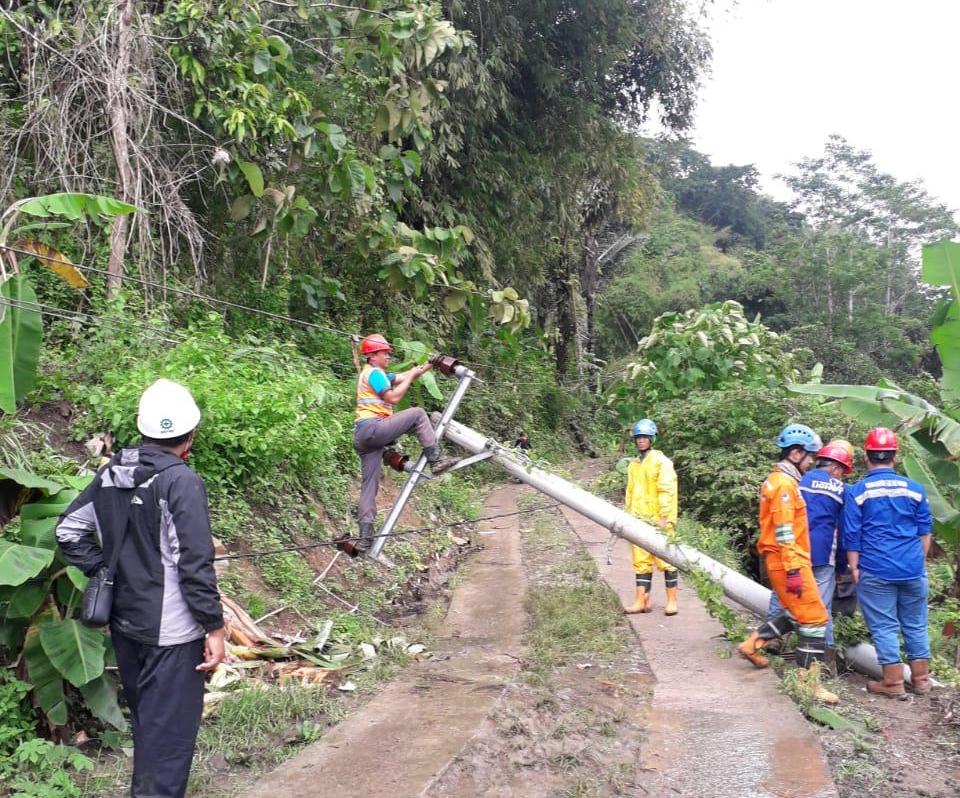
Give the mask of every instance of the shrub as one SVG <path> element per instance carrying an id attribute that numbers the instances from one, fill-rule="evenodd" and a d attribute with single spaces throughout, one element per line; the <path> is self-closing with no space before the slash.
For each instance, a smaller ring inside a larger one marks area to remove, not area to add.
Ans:
<path id="1" fill-rule="evenodd" d="M 189 386 L 204 416 L 193 452 L 195 468 L 216 487 L 254 484 L 319 486 L 332 480 L 338 487 L 330 493 L 345 492 L 345 474 L 353 473 L 353 453 L 349 444 L 352 406 L 345 382 L 309 365 L 291 345 L 262 342 L 250 337 L 238 341 L 226 335 L 218 315 L 211 314 L 204 323 L 190 327 L 185 341 L 170 349 L 142 352 L 105 367 L 96 386 L 63 386 L 70 399 L 83 410 L 81 434 L 104 428 L 113 430 L 118 441 L 128 445 L 140 439 L 135 424 L 138 399 L 143 390 L 161 375 Z"/>
<path id="2" fill-rule="evenodd" d="M 779 389 L 743 387 L 729 390 L 698 392 L 686 397 L 648 406 L 647 413 L 657 421 L 660 431 L 657 443 L 673 460 L 678 474 L 681 510 L 706 526 L 728 533 L 736 550 L 742 552 L 751 549 L 756 536 L 759 487 L 769 472 L 778 453 L 773 441 L 780 429 L 790 421 L 802 422 L 815 428 L 824 439 L 842 437 L 858 440 L 865 431 L 838 410 L 796 397 L 784 396 Z"/>
<path id="3" fill-rule="evenodd" d="M 665 313 L 655 320 L 650 334 L 639 343 L 639 361 L 627 364 L 622 380 L 611 398 L 624 420 L 637 417 L 641 407 L 650 403 L 684 397 L 694 391 L 720 390 L 741 386 L 775 387 L 794 375 L 791 356 L 784 350 L 781 339 L 757 320 L 751 322 L 746 319 L 741 305 L 732 300 L 681 313 Z"/>

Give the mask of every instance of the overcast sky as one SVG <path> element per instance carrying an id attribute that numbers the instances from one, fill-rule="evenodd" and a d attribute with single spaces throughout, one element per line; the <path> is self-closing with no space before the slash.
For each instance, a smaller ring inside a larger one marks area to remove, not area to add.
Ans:
<path id="1" fill-rule="evenodd" d="M 764 189 L 783 199 L 788 190 L 772 177 L 801 157 L 819 154 L 828 135 L 837 131 L 857 147 L 872 151 L 880 168 L 903 180 L 922 178 L 931 194 L 960 210 L 960 132 L 957 128 L 960 87 L 960 3 L 955 0 L 727 0 L 717 0 L 708 23 L 714 51 L 712 73 L 703 87 L 692 136 L 695 148 L 710 155 L 715 164 L 754 163 L 762 173 Z"/>

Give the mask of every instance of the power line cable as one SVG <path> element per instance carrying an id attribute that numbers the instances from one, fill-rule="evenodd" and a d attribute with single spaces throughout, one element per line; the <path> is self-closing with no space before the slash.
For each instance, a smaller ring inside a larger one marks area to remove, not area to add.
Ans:
<path id="1" fill-rule="evenodd" d="M 217 305 L 263 316 L 288 323 L 328 332 L 355 341 L 358 335 L 347 331 L 217 298 L 188 289 L 173 286 L 131 275 L 124 275 L 123 279 L 139 284 L 191 297 L 212 305 Z M 97 274 L 111 276 L 107 270 L 67 260 L 37 255 L 33 252 L 9 245 L 0 245 L 0 249 L 6 249 L 21 255 L 33 257 L 43 261 L 67 265 Z M 511 387 L 519 385 L 539 386 L 548 384 L 551 389 L 573 393 L 588 383 L 560 385 L 533 381 L 479 380 L 492 387 L 499 386 Z M 338 367 L 345 366 L 341 362 L 300 355 L 294 355 L 312 366 L 319 364 L 328 366 L 335 374 Z M 62 309 L 47 305 L 37 308 L 47 315 L 64 318 Z M 493 369 L 502 368 L 495 364 L 463 360 L 464 365 L 483 366 Z M 521 347 L 530 351 L 545 355 L 544 350 L 521 343 Z M 181 334 L 168 328 L 164 331 L 169 335 L 180 337 L 180 343 L 188 339 Z M 145 328 L 154 339 L 163 340 L 152 328 Z M 95 323 L 102 324 L 102 320 L 87 314 Z M 119 323 L 131 324 L 122 320 L 113 320 Z M 79 316 L 69 319 L 79 321 Z M 176 341 L 166 341 L 175 345 Z"/>
<path id="2" fill-rule="evenodd" d="M 472 519 L 466 519 L 454 522 L 429 526 L 395 531 L 387 534 L 378 534 L 365 540 L 381 538 L 387 539 L 415 534 L 423 534 L 441 529 L 478 524 L 483 522 L 533 513 L 551 509 L 561 506 L 561 502 L 553 502 L 533 507 Z M 256 558 L 304 551 L 331 546 L 338 546 L 348 542 L 355 542 L 365 539 L 358 536 L 342 536 L 332 540 L 252 552 L 223 555 L 215 557 L 215 561 Z M 619 488 L 612 491 L 606 491 L 594 495 L 605 496 L 619 492 Z"/>
<path id="3" fill-rule="evenodd" d="M 94 315 L 81 311 L 73 311 L 49 305 L 4 297 L 0 297 L 0 305 L 4 305 L 37 312 L 43 315 L 84 324 L 93 324 L 108 326 L 100 319 Z M 183 343 L 189 339 L 185 336 L 168 328 L 157 329 L 136 322 L 119 319 L 113 319 L 114 324 L 124 329 L 114 330 L 121 332 L 126 332 L 132 329 L 158 340 L 175 345 Z M 175 336 L 175 338 L 163 337 L 166 335 Z"/>
<path id="4" fill-rule="evenodd" d="M 133 275 L 123 275 L 121 279 L 194 298 L 204 302 L 264 316 L 275 320 L 319 330 L 347 338 L 352 340 L 356 334 L 301 319 L 213 297 L 185 288 L 169 285 Z M 81 263 L 39 255 L 33 252 L 5 244 L 0 247 L 21 255 L 33 257 L 46 262 L 71 266 L 84 271 L 109 277 L 113 275 L 109 271 Z"/>

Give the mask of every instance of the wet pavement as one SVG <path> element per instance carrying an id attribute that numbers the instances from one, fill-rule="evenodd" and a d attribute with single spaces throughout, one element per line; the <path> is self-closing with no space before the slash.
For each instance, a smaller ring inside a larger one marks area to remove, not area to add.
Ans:
<path id="1" fill-rule="evenodd" d="M 681 585 L 678 616 L 663 615 L 664 587 L 662 574 L 653 574 L 653 613 L 629 616 L 655 678 L 648 737 L 643 743 L 641 761 L 645 776 L 642 795 L 693 798 L 836 798 L 837 793 L 822 749 L 812 728 L 789 698 L 779 691 L 775 673 L 755 669 L 738 657 L 720 657 L 729 647 L 720 639 L 724 629 L 709 615 L 691 587 Z M 629 543 L 617 538 L 611 565 L 606 565 L 610 532 L 567 508 L 562 508 L 564 517 L 595 560 L 605 580 L 625 603 L 633 603 L 634 585 Z"/>

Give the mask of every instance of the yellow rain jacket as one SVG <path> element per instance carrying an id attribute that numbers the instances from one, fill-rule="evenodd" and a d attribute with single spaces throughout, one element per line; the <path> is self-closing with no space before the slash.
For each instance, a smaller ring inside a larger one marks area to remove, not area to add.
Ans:
<path id="1" fill-rule="evenodd" d="M 666 533 L 672 532 L 677 522 L 678 512 L 678 490 L 676 473 L 671 460 L 659 450 L 650 449 L 644 457 L 632 460 L 628 468 L 628 481 L 625 498 L 624 510 L 656 527 L 663 518 L 667 523 Z M 674 566 L 659 559 L 640 547 L 633 546 L 633 565 L 637 574 L 652 573 L 654 565 L 661 571 L 677 570 Z"/>

